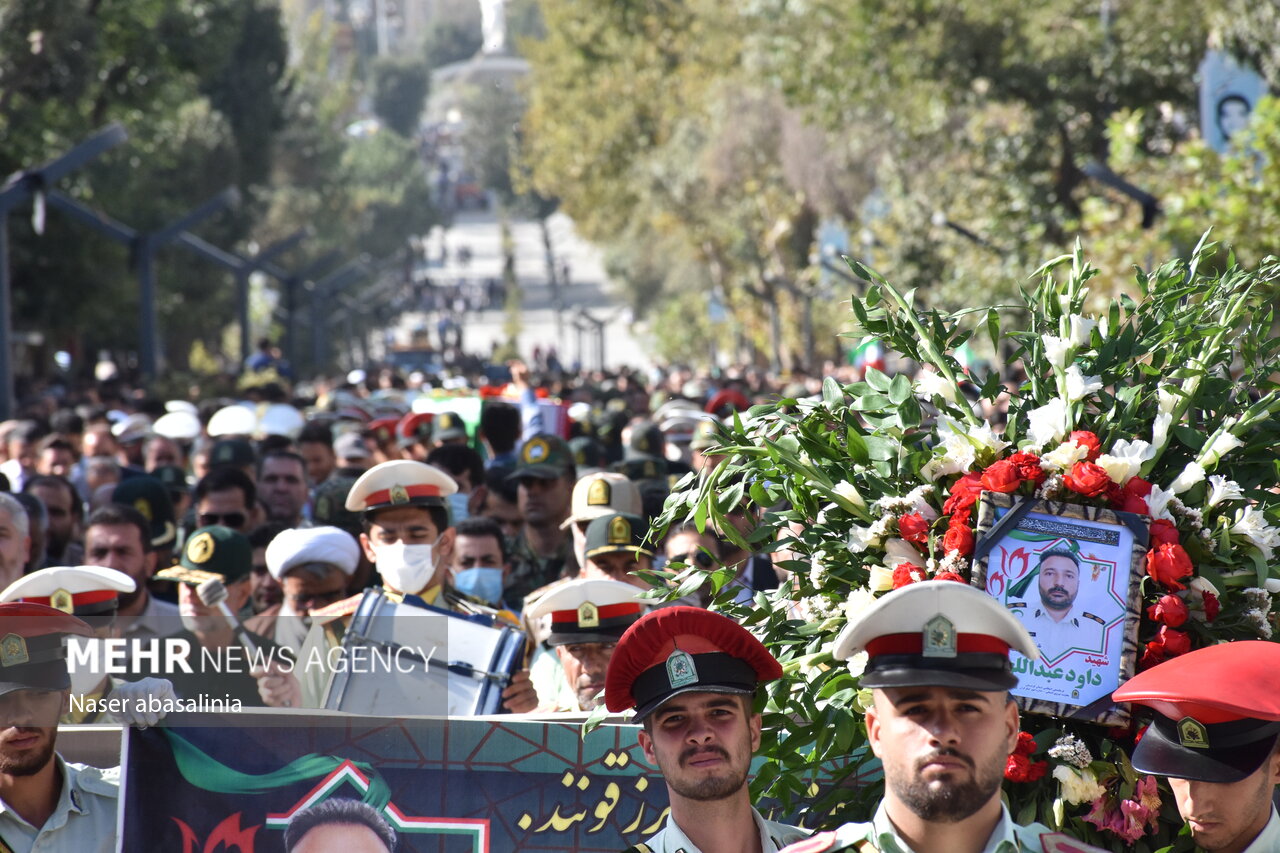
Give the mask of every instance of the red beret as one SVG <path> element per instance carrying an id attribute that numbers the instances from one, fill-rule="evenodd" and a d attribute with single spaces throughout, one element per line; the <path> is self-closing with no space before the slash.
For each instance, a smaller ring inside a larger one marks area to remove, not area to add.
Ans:
<path id="1" fill-rule="evenodd" d="M 391 440 L 395 433 L 397 425 L 400 419 L 396 417 L 383 417 L 370 421 L 366 428 L 367 432 L 372 435 L 379 444 L 383 444 Z"/>
<path id="2" fill-rule="evenodd" d="M 753 635 L 734 621 L 722 615 L 698 607 L 676 606 L 653 611 L 640 619 L 623 634 L 611 657 L 606 676 L 606 705 L 611 712 L 619 712 L 635 706 L 637 718 L 642 718 L 673 696 L 687 692 L 752 693 L 757 684 L 782 677 L 782 667 Z"/>
<path id="3" fill-rule="evenodd" d="M 408 446 L 428 438 L 430 434 L 432 421 L 434 417 L 433 413 L 410 413 L 404 415 L 397 423 L 395 432 L 400 446 Z"/>

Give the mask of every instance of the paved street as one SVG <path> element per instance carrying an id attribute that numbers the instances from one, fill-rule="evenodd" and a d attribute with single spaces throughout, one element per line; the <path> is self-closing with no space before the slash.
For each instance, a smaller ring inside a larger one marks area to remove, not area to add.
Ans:
<path id="1" fill-rule="evenodd" d="M 554 346 L 562 362 L 569 366 L 580 360 L 589 368 L 598 365 L 598 335 L 582 313 L 603 323 L 604 357 L 605 366 L 645 366 L 644 348 L 629 328 L 630 309 L 609 288 L 598 249 L 577 237 L 571 219 L 560 213 L 550 219 L 551 240 L 557 263 L 568 262 L 570 285 L 562 293 L 563 308 L 558 319 L 548 278 L 541 228 L 536 221 L 513 221 L 517 276 L 521 285 L 522 307 L 519 349 L 528 359 L 536 346 L 544 351 Z M 427 238 L 431 280 L 448 284 L 461 280 L 501 279 L 502 265 L 500 228 L 495 216 L 487 211 L 457 213 L 453 226 L 446 231 L 436 228 Z M 506 317 L 501 305 L 489 310 L 466 313 L 464 324 L 464 346 L 469 352 L 488 353 L 493 343 L 505 341 L 504 325 Z M 416 310 L 402 316 L 401 329 L 425 326 L 434 333 L 436 317 Z M 470 251 L 470 260 L 461 264 L 458 255 L 463 248 Z M 447 253 L 445 265 L 440 265 L 442 241 Z"/>

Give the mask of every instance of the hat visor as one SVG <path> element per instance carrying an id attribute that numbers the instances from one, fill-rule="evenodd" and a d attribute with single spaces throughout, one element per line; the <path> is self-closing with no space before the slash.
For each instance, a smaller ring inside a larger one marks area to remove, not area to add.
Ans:
<path id="1" fill-rule="evenodd" d="M 1224 784 L 1239 782 L 1257 771 L 1269 757 L 1276 737 L 1232 747 L 1206 748 L 1190 748 L 1169 740 L 1154 725 L 1149 727 L 1139 742 L 1132 756 L 1132 766 L 1140 772 L 1196 781 Z"/>
<path id="2" fill-rule="evenodd" d="M 560 529 L 564 530 L 577 523 L 588 522 L 601 517 L 614 514 L 619 511 L 615 509 L 607 506 L 601 507 L 590 507 L 582 510 L 572 515 L 560 525 Z"/>
<path id="3" fill-rule="evenodd" d="M 0 697 L 9 693 L 25 690 L 59 691 L 70 688 L 70 679 L 65 661 L 60 660 L 41 664 L 27 664 L 12 668 L 6 673 L 6 677 L 20 677 L 22 681 L 0 681 Z M 4 728 L 4 721 L 0 719 L 0 728 Z"/>
<path id="4" fill-rule="evenodd" d="M 643 705 L 636 708 L 633 719 L 634 722 L 639 722 L 659 708 L 674 697 L 689 693 L 711 693 L 735 695 L 752 695 L 756 691 L 754 686 L 749 687 L 738 684 L 725 684 L 703 683 L 688 686 L 663 695 Z"/>
<path id="5" fill-rule="evenodd" d="M 551 632 L 548 636 L 546 641 L 548 645 L 553 646 L 567 645 L 579 643 L 597 643 L 616 644 L 629 625 L 624 625 L 612 632 L 607 630 L 596 632 Z"/>
<path id="6" fill-rule="evenodd" d="M 869 688 L 926 687 L 930 686 L 959 688 L 984 692 L 1007 691 L 1017 686 L 1017 678 L 1012 672 L 988 668 L 938 669 L 899 667 L 889 667 L 865 673 L 859 680 L 859 687 Z"/>
<path id="7" fill-rule="evenodd" d="M 607 545 L 592 549 L 584 554 L 587 559 L 604 554 L 615 553 L 637 554 L 650 557 L 654 556 L 652 550 L 640 546 L 632 545 Z"/>
<path id="8" fill-rule="evenodd" d="M 465 430 L 458 428 L 452 428 L 444 430 L 437 434 L 433 434 L 432 438 L 437 441 L 452 440 L 460 438 L 466 438 L 467 434 Z"/>
<path id="9" fill-rule="evenodd" d="M 666 459 L 655 454 L 639 451 L 629 447 L 625 447 L 623 459 L 626 462 L 666 462 Z"/>
<path id="10" fill-rule="evenodd" d="M 507 481 L 517 482 L 522 479 L 532 478 L 550 480 L 557 479 L 568 472 L 554 465 L 536 464 L 518 468 L 506 477 Z"/>

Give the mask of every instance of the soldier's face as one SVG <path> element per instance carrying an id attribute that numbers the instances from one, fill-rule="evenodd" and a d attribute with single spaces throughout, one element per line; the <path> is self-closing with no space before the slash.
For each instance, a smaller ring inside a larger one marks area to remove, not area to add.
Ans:
<path id="1" fill-rule="evenodd" d="M 1244 849 L 1257 837 L 1269 819 L 1271 811 L 1271 797 L 1275 786 L 1280 780 L 1280 755 L 1273 750 L 1269 759 L 1255 772 L 1241 781 L 1233 783 L 1212 783 L 1173 778 L 1168 780 L 1180 813 L 1188 825 L 1197 847 L 1209 851 L 1236 851 Z"/>
<path id="2" fill-rule="evenodd" d="M 332 472 L 336 465 L 336 459 L 332 448 L 321 442 L 304 442 L 299 445 L 299 452 L 306 462 L 308 480 L 315 485 L 324 482 Z"/>
<path id="3" fill-rule="evenodd" d="M 62 690 L 17 690 L 0 697 L 0 775 L 17 776 L 33 775 L 45 767 L 52 758 L 54 751 L 58 716 L 63 712 L 65 694 Z"/>
<path id="4" fill-rule="evenodd" d="M 587 559 L 580 572 L 582 578 L 605 579 L 628 583 L 641 589 L 651 589 L 650 584 L 642 578 L 632 574 L 637 570 L 648 570 L 652 568 L 652 561 L 649 557 L 632 552 L 613 552 L 596 555 Z"/>
<path id="5" fill-rule="evenodd" d="M 1042 603 L 1048 608 L 1056 610 L 1067 610 L 1073 605 L 1079 590 L 1079 570 L 1076 564 L 1066 557 L 1053 556 L 1041 562 L 1038 580 Z"/>
<path id="6" fill-rule="evenodd" d="M 129 575 L 138 585 L 134 592 L 119 594 L 120 607 L 126 607 L 138 599 L 155 569 L 156 561 L 155 553 L 146 551 L 138 528 L 130 524 L 115 525 L 95 525 L 90 527 L 86 533 L 85 547 L 86 561 L 92 565 L 115 569 Z"/>
<path id="7" fill-rule="evenodd" d="M 637 735 L 647 760 L 658 765 L 672 795 L 699 802 L 722 800 L 735 795 L 745 787 L 751 758 L 760 743 L 761 716 L 751 713 L 749 699 L 739 695 L 692 692 L 675 696 L 650 715 L 647 725 Z"/>
<path id="8" fill-rule="evenodd" d="M 971 816 L 998 798 L 1007 759 L 1017 743 L 1018 711 L 1005 692 L 976 691 L 933 686 L 875 689 L 873 706 L 865 713 L 869 740 L 875 755 L 883 761 L 888 800 L 899 808 L 905 807 L 926 822 L 955 822 Z"/>
<path id="9" fill-rule="evenodd" d="M 579 706 L 585 710 L 590 710 L 602 704 L 605 675 L 616 644 L 592 642 L 556 646 L 556 651 L 562 665 L 566 679 L 578 698 Z"/>

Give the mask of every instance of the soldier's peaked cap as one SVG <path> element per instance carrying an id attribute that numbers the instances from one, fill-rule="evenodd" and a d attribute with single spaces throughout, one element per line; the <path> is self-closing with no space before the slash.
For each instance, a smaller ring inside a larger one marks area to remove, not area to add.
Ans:
<path id="1" fill-rule="evenodd" d="M 1267 760 L 1280 730 L 1280 644 L 1266 641 L 1237 641 L 1202 648 L 1164 662 L 1133 677 L 1112 694 L 1113 701 L 1145 705 L 1157 712 L 1152 723 L 1131 756 L 1134 767 L 1142 772 L 1206 782 L 1233 783 L 1253 774 Z"/>
<path id="2" fill-rule="evenodd" d="M 65 658 L 64 636 L 72 635 L 92 637 L 94 632 L 85 621 L 46 605 L 26 602 L 0 603 L 0 696 L 20 690 L 63 690 L 71 686 Z"/>
<path id="3" fill-rule="evenodd" d="M 644 616 L 627 630 L 615 649 L 606 673 L 606 705 L 612 713 L 634 707 L 636 720 L 642 719 L 674 696 L 689 692 L 707 692 L 750 695 L 760 683 L 781 677 L 782 669 L 776 660 L 750 632 L 728 617 L 698 607 L 676 606 L 657 610 Z"/>
<path id="4" fill-rule="evenodd" d="M 628 628 L 640 618 L 645 606 L 638 597 L 643 591 L 631 584 L 605 579 L 575 579 L 552 589 L 529 609 L 529 617 L 536 618 L 549 614 L 551 618 L 551 632 L 547 639 L 548 644 L 553 646 L 577 643 L 616 643 Z"/>
<path id="5" fill-rule="evenodd" d="M 1040 656 L 1033 639 L 1020 621 L 995 599 L 983 591 L 953 580 L 916 582 L 889 593 L 855 616 L 837 637 L 832 652 L 837 659 L 847 659 L 864 650 L 869 657 L 859 685 L 866 687 L 942 686 L 984 691 L 1008 690 L 1018 684 L 1008 657 L 1011 648 L 1034 660 Z"/>
<path id="6" fill-rule="evenodd" d="M 104 627 L 113 623 L 118 607 L 118 595 L 122 592 L 132 592 L 137 588 L 134 580 L 122 572 L 110 568 L 95 566 L 45 568 L 21 577 L 0 593 L 0 602 L 21 601 L 45 605 L 80 618 L 93 627 Z"/>
<path id="7" fill-rule="evenodd" d="M 450 476 L 434 466 L 412 460 L 395 460 L 378 464 L 361 475 L 352 486 L 344 505 L 350 511 L 367 513 L 400 506 L 421 506 L 428 507 L 445 506 L 447 496 L 457 492 L 457 485 Z"/>

